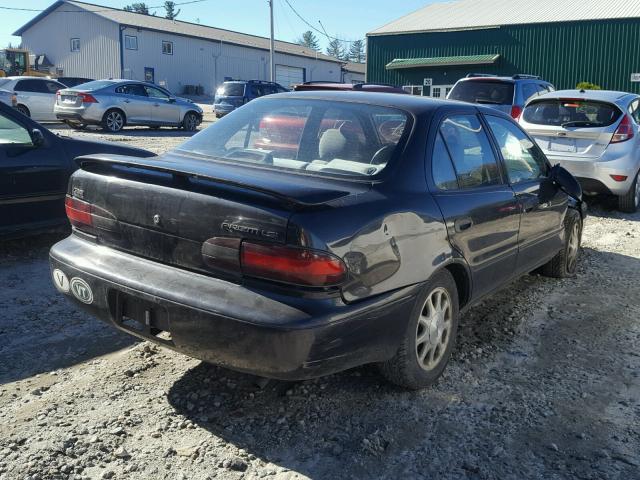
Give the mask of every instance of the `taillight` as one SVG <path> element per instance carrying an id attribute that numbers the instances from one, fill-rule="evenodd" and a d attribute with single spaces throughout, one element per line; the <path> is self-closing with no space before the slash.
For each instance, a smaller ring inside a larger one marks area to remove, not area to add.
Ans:
<path id="1" fill-rule="evenodd" d="M 82 99 L 82 103 L 99 103 L 95 97 L 90 94 L 84 93 L 78 93 L 77 96 Z"/>
<path id="2" fill-rule="evenodd" d="M 619 143 L 624 142 L 634 137 L 634 135 L 632 122 L 629 116 L 625 114 L 613 135 L 610 143 Z"/>
<path id="3" fill-rule="evenodd" d="M 71 224 L 76 227 L 87 226 L 93 226 L 92 208 L 93 206 L 89 203 L 67 195 L 65 199 L 65 206 L 66 214 Z"/>
<path id="4" fill-rule="evenodd" d="M 519 120 L 523 110 L 520 106 L 514 105 L 513 105 L 510 113 L 511 117 L 515 119 L 515 120 Z"/>
<path id="5" fill-rule="evenodd" d="M 347 269 L 343 261 L 330 253 L 283 245 L 253 243 L 244 241 L 241 245 L 240 252 L 241 269 L 244 275 L 303 286 L 323 287 L 339 285 L 346 279 Z"/>

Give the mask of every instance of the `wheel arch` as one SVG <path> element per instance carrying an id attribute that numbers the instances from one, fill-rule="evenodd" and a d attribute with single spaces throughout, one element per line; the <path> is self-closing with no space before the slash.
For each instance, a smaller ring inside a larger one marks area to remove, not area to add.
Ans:
<path id="1" fill-rule="evenodd" d="M 472 285 L 471 282 L 471 277 L 467 266 L 460 261 L 454 261 L 442 267 L 442 269 L 448 271 L 454 279 L 458 293 L 459 308 L 461 309 L 467 305 L 471 298 Z"/>

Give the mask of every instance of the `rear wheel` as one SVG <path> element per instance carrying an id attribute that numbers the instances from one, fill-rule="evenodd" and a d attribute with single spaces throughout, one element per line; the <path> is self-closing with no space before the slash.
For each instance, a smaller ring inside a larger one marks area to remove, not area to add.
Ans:
<path id="1" fill-rule="evenodd" d="M 380 365 L 381 372 L 390 382 L 408 389 L 418 389 L 431 385 L 440 377 L 448 362 L 455 345 L 459 314 L 458 293 L 454 279 L 448 271 L 442 270 L 434 275 L 423 288 L 417 298 L 402 342 L 394 357 Z"/>
<path id="2" fill-rule="evenodd" d="M 188 112 L 185 116 L 183 120 L 182 126 L 185 131 L 196 131 L 198 124 L 198 118 L 196 114 L 192 112 Z"/>
<path id="3" fill-rule="evenodd" d="M 16 110 L 28 117 L 30 117 L 30 112 L 28 108 L 25 106 L 20 104 L 16 106 Z"/>
<path id="4" fill-rule="evenodd" d="M 562 278 L 574 276 L 576 271 L 580 248 L 580 244 L 582 232 L 582 221 L 579 213 L 573 209 L 569 209 L 566 215 L 564 224 L 565 230 L 565 241 L 562 250 L 546 264 L 542 268 L 542 273 L 548 277 Z"/>
<path id="5" fill-rule="evenodd" d="M 640 171 L 636 176 L 627 194 L 618 197 L 618 207 L 622 212 L 631 213 L 635 213 L 640 206 L 640 183 L 639 181 Z"/>
<path id="6" fill-rule="evenodd" d="M 114 109 L 108 111 L 103 115 L 102 126 L 103 130 L 114 133 L 116 133 L 122 130 L 126 122 L 124 114 L 122 111 Z"/>

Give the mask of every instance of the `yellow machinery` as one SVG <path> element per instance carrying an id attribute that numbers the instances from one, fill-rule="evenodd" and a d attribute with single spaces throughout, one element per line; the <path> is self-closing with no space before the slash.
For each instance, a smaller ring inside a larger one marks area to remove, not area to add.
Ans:
<path id="1" fill-rule="evenodd" d="M 30 62 L 30 53 L 28 50 L 12 48 L 8 48 L 4 49 L 0 49 L 0 77 L 25 75 L 30 76 L 46 77 L 49 74 L 32 69 Z"/>

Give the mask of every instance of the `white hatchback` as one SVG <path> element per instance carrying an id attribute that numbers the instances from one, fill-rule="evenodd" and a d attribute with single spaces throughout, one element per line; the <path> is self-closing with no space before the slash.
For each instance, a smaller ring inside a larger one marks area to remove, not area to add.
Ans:
<path id="1" fill-rule="evenodd" d="M 0 89 L 15 92 L 17 97 L 17 103 L 16 108 L 22 113 L 37 121 L 44 122 L 54 122 L 58 121 L 53 111 L 56 100 L 56 94 L 58 90 L 64 89 L 67 87 L 61 83 L 51 79 L 38 77 L 20 76 L 0 78 Z"/>

